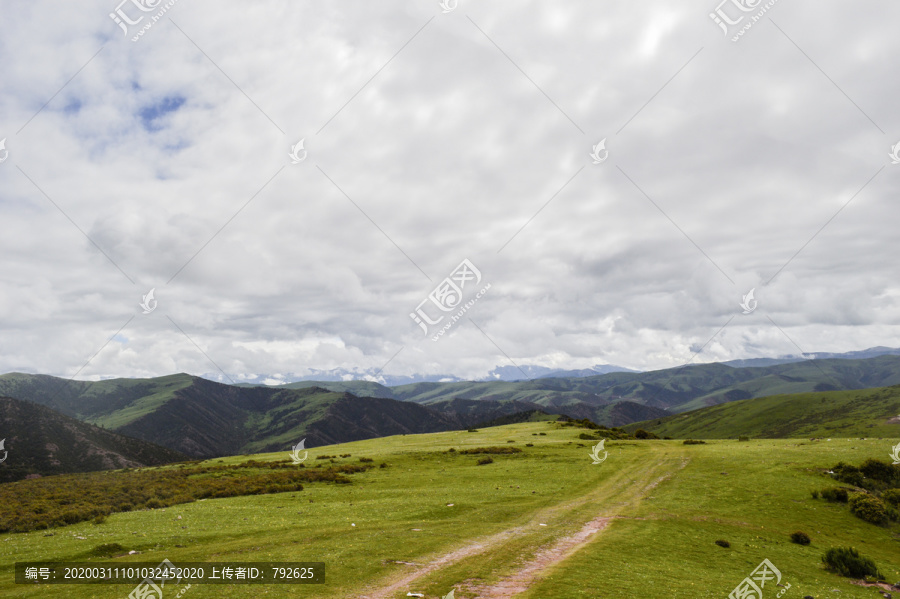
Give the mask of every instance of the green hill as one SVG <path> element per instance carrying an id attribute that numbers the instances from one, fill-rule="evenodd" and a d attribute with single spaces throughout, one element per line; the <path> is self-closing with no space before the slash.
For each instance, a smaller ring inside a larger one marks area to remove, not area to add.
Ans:
<path id="1" fill-rule="evenodd" d="M 629 432 L 642 428 L 654 432 L 660 437 L 713 439 L 746 436 L 757 438 L 820 437 L 868 437 L 887 438 L 900 437 L 900 386 L 861 390 L 780 395 L 736 401 L 658 419 L 635 423 L 624 427 Z"/>
<path id="2" fill-rule="evenodd" d="M 515 400 L 533 403 L 546 408 L 582 409 L 582 403 L 595 409 L 613 403 L 625 401 L 673 412 L 682 412 L 731 401 L 778 394 L 860 389 L 900 384 L 900 355 L 884 355 L 865 359 L 826 359 L 801 361 L 762 367 L 734 367 L 721 364 L 691 365 L 679 368 L 637 373 L 619 372 L 589 377 L 540 379 L 516 382 L 417 383 L 390 388 L 396 398 L 426 405 L 455 398 L 479 400 Z"/>
<path id="3" fill-rule="evenodd" d="M 98 382 L 70 381 L 42 375 L 11 374 L 0 376 L 0 388 L 11 396 L 38 403 L 118 433 L 157 444 L 189 456 L 202 458 L 270 451 L 287 451 L 302 438 L 311 447 L 399 434 L 412 434 L 469 428 L 477 423 L 538 407 L 524 402 L 451 400 L 428 406 L 381 397 L 358 397 L 351 394 L 300 385 L 295 388 L 227 385 L 183 374 L 153 379 L 118 379 Z"/>
<path id="4" fill-rule="evenodd" d="M 0 434 L 4 439 L 6 458 L 0 466 L 0 482 L 19 480 L 34 474 L 45 476 L 57 474 L 157 465 L 188 459 L 185 455 L 155 444 L 111 432 L 58 413 L 51 409 L 34 403 L 0 396 Z"/>

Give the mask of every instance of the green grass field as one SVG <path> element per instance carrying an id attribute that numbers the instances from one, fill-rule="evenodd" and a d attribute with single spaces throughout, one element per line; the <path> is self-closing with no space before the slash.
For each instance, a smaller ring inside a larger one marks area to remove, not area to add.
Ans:
<path id="1" fill-rule="evenodd" d="M 857 464 L 867 457 L 885 459 L 895 441 L 840 439 L 811 443 L 803 440 L 717 441 L 688 447 L 677 441 L 607 441 L 608 459 L 598 466 L 590 463 L 588 442 L 576 439 L 582 429 L 564 428 L 548 421 L 461 432 L 400 436 L 318 448 L 309 451 L 308 465 L 319 455 L 352 454 L 337 463 L 357 463 L 361 456 L 389 466 L 351 475 L 352 484 L 310 483 L 300 492 L 205 500 L 159 509 L 113 514 L 103 524 L 84 523 L 43 531 L 0 535 L 0 597 L 125 598 L 135 585 L 14 585 L 14 561 L 88 561 L 98 544 L 117 543 L 140 554 L 117 558 L 116 562 L 289 561 L 318 561 L 327 564 L 324 585 L 194 585 L 181 596 L 190 599 L 222 597 L 307 597 L 314 598 L 404 597 L 408 591 L 441 598 L 454 588 L 456 598 L 518 596 L 526 599 L 623 598 L 723 598 L 765 558 L 781 570 L 786 599 L 813 597 L 863 598 L 881 596 L 824 570 L 819 559 L 828 547 L 852 545 L 872 559 L 891 582 L 900 581 L 900 535 L 893 529 L 868 524 L 852 516 L 845 505 L 811 499 L 810 490 L 834 485 L 822 471 L 840 461 Z M 446 450 L 509 445 L 523 449 L 522 454 L 494 455 L 492 464 L 475 465 L 479 457 Z M 549 558 L 546 553 L 600 516 L 609 518 L 605 528 Z M 813 538 L 810 546 L 791 544 L 788 535 L 800 529 Z M 501 594 L 498 584 L 520 585 L 521 594 Z M 285 453 L 264 454 L 254 459 L 284 460 Z M 234 456 L 211 463 L 238 463 L 248 458 Z M 717 538 L 731 542 L 728 550 L 714 544 Z M 764 597 L 773 597 L 780 589 L 765 587 Z M 531 564 L 533 577 L 520 575 Z"/>
<path id="2" fill-rule="evenodd" d="M 639 428 L 651 430 L 660 437 L 687 438 L 736 438 L 741 435 L 764 438 L 813 437 L 874 437 L 891 438 L 900 436 L 900 385 L 886 388 L 782 395 L 730 402 L 685 413 L 628 425 L 622 428 L 632 432 Z"/>

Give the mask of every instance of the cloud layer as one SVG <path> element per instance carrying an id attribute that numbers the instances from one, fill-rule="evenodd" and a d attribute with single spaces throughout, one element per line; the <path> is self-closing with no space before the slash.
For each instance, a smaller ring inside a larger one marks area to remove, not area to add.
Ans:
<path id="1" fill-rule="evenodd" d="M 10 156 L 0 165 L 0 371 L 44 372 L 79 377 L 159 375 L 174 372 L 275 373 L 337 368 L 381 368 L 390 374 L 443 373 L 474 377 L 511 361 L 565 369 L 608 363 L 646 370 L 716 360 L 896 345 L 900 324 L 896 221 L 900 168 L 887 156 L 900 137 L 896 104 L 899 6 L 886 1 L 830 10 L 810 1 L 777 3 L 735 43 L 712 22 L 713 3 L 619 3 L 460 2 L 445 14 L 437 2 L 341 2 L 340 7 L 271 2 L 232 4 L 179 0 L 135 43 L 111 20 L 115 2 L 20 2 L 0 20 L 0 132 Z M 492 287 L 438 342 L 425 335 L 409 314 L 466 257 Z M 746 316 L 738 304 L 752 287 L 759 307 Z M 588 153 L 604 138 L 609 159 L 595 165 Z M 137 304 L 152 287 L 159 305 L 148 315 Z M 130 1 L 120 7 L 132 20 L 153 18 Z M 296 165 L 287 154 L 301 138 L 308 155 Z M 728 15 L 752 18 L 730 1 L 720 6 Z"/>

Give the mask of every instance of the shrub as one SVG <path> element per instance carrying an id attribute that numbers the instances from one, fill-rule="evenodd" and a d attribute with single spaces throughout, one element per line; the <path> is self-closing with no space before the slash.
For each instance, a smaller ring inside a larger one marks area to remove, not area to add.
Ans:
<path id="1" fill-rule="evenodd" d="M 690 445 L 705 444 L 706 442 L 702 440 L 698 440 L 688 439 L 683 442 L 683 444 L 688 445 Z"/>
<path id="2" fill-rule="evenodd" d="M 883 502 L 878 498 L 872 495 L 865 493 L 855 493 L 850 496 L 848 503 L 852 514 L 868 522 L 875 524 L 883 524 L 887 517 L 887 514 Z"/>
<path id="3" fill-rule="evenodd" d="M 578 438 L 584 440 L 599 440 L 601 437 L 593 435 L 586 433 L 580 433 Z"/>
<path id="4" fill-rule="evenodd" d="M 895 471 L 892 465 L 883 461 L 875 459 L 867 459 L 860 465 L 859 469 L 864 476 L 876 480 L 886 483 L 891 483 L 895 477 Z"/>
<path id="5" fill-rule="evenodd" d="M 316 457 L 317 460 L 332 459 L 338 456 L 330 455 L 321 455 Z"/>
<path id="6" fill-rule="evenodd" d="M 529 443 L 525 445 L 527 446 L 525 447 L 532 447 L 535 445 L 531 443 Z"/>
<path id="7" fill-rule="evenodd" d="M 363 463 L 370 463 L 375 461 L 371 458 L 361 457 L 360 459 L 359 457 L 359 461 Z"/>
<path id="8" fill-rule="evenodd" d="M 883 492 L 881 496 L 882 500 L 887 502 L 895 507 L 900 507 L 900 489 L 890 489 Z"/>
<path id="9" fill-rule="evenodd" d="M 150 509 L 154 509 L 158 508 L 163 507 L 163 503 L 157 498 L 152 498 L 145 503 L 145 507 Z"/>
<path id="10" fill-rule="evenodd" d="M 448 448 L 448 453 L 454 453 L 456 452 L 455 448 L 450 448 L 449 450 Z"/>
<path id="11" fill-rule="evenodd" d="M 351 457 L 351 454 L 341 454 L 340 457 L 342 458 L 346 458 Z"/>
<path id="12" fill-rule="evenodd" d="M 467 432 L 472 433 L 479 432 L 478 429 L 468 429 Z"/>
<path id="13" fill-rule="evenodd" d="M 541 436 L 546 436 L 546 433 L 542 432 L 539 432 L 541 433 L 537 433 Z"/>
<path id="14" fill-rule="evenodd" d="M 98 525 L 103 524 L 106 520 L 106 515 L 104 514 L 99 514 L 92 520 L 93 524 Z"/>
<path id="15" fill-rule="evenodd" d="M 738 441 L 741 442 L 747 442 L 751 439 L 747 436 L 739 436 Z"/>
<path id="16" fill-rule="evenodd" d="M 827 569 L 842 576 L 853 578 L 862 578 L 869 576 L 880 579 L 883 578 L 878 571 L 876 566 L 871 559 L 860 556 L 857 550 L 853 548 L 838 547 L 829 549 L 822 557 L 822 561 Z"/>
<path id="17" fill-rule="evenodd" d="M 840 462 L 832 469 L 834 478 L 842 482 L 856 486 L 862 486 L 863 482 L 863 474 L 857 467 Z"/>
<path id="18" fill-rule="evenodd" d="M 462 454 L 510 454 L 523 452 L 520 448 L 499 446 L 493 446 L 491 447 L 486 447 L 462 450 L 458 453 Z"/>
<path id="19" fill-rule="evenodd" d="M 819 491 L 817 490 L 811 490 L 811 492 L 810 492 L 813 499 L 818 499 L 819 497 Z"/>
<path id="20" fill-rule="evenodd" d="M 724 540 L 716 540 L 715 543 L 717 545 L 724 548 L 728 548 L 730 547 L 730 543 L 728 541 Z"/>
<path id="21" fill-rule="evenodd" d="M 634 438 L 639 439 L 659 439 L 659 437 L 653 433 L 643 429 L 639 429 L 634 432 Z"/>
<path id="22" fill-rule="evenodd" d="M 91 554 L 100 557 L 112 557 L 124 554 L 128 551 L 125 547 L 118 543 L 105 543 L 97 546 L 91 550 Z"/>
<path id="23" fill-rule="evenodd" d="M 386 468 L 388 467 L 386 463 L 382 462 L 379 467 L 380 468 Z"/>
<path id="24" fill-rule="evenodd" d="M 796 531 L 790 535 L 791 542 L 801 545 L 809 545 L 811 541 L 810 537 L 805 533 L 800 531 Z"/>
<path id="25" fill-rule="evenodd" d="M 477 461 L 477 465 L 484 465 L 493 463 L 493 459 L 489 457 L 483 457 L 485 458 L 481 458 Z"/>
<path id="26" fill-rule="evenodd" d="M 828 488 L 822 490 L 821 493 L 822 498 L 830 502 L 837 502 L 846 503 L 848 500 L 848 491 L 844 488 Z"/>

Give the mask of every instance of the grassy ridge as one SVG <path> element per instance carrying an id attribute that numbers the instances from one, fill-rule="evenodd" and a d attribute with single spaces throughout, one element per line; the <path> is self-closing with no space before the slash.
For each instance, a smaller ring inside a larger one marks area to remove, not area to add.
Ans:
<path id="1" fill-rule="evenodd" d="M 494 583 L 557 539 L 573 533 L 599 514 L 615 518 L 589 544 L 543 576 L 522 598 L 717 598 L 726 596 L 765 557 L 774 563 L 792 586 L 789 597 L 826 597 L 837 587 L 844 598 L 872 597 L 872 592 L 822 570 L 819 556 L 830 546 L 855 545 L 890 578 L 900 580 L 900 550 L 891 530 L 868 524 L 850 515 L 845 506 L 812 499 L 808 490 L 822 487 L 829 479 L 822 471 L 840 461 L 854 463 L 883 454 L 891 443 L 884 441 L 837 440 L 812 444 L 804 441 L 713 441 L 705 445 L 686 446 L 676 441 L 607 441 L 608 459 L 595 467 L 577 438 L 580 431 L 547 421 L 484 429 L 476 433 L 456 432 L 391 437 L 310 450 L 308 462 L 323 454 L 353 454 L 337 463 L 356 463 L 363 456 L 389 465 L 353 475 L 351 485 L 309 484 L 300 492 L 206 500 L 159 509 L 113 514 L 101 525 L 83 523 L 46 532 L 0 535 L 0 597 L 44 597 L 59 589 L 15 586 L 11 581 L 13 561 L 90 559 L 99 545 L 116 543 L 141 554 L 117 558 L 120 562 L 141 561 L 323 561 L 327 565 L 325 585 L 260 587 L 193 585 L 189 597 L 304 597 L 330 599 L 353 597 L 416 568 L 397 562 L 429 563 L 434 557 L 509 530 L 498 545 L 440 569 L 392 595 L 400 598 L 410 591 L 440 598 L 456 586 L 456 598 L 473 598 L 472 586 Z M 124 597 L 132 589 L 126 585 L 76 585 L 63 588 L 66 597 Z M 518 453 L 494 456 L 494 463 L 477 467 L 477 455 L 462 455 L 460 450 L 508 446 L 523 449 Z M 813 537 L 810 547 L 789 543 L 788 535 L 799 528 Z M 247 459 L 234 457 L 206 463 L 236 465 Z M 286 453 L 254 456 L 257 460 L 284 460 Z M 715 539 L 730 540 L 730 550 L 714 545 Z"/>
<path id="2" fill-rule="evenodd" d="M 758 438 L 817 437 L 898 437 L 900 433 L 900 386 L 878 389 L 783 395 L 732 402 L 660 419 L 631 424 L 623 428 L 629 431 L 643 428 L 659 435 L 675 438 L 736 438 L 743 435 Z"/>

